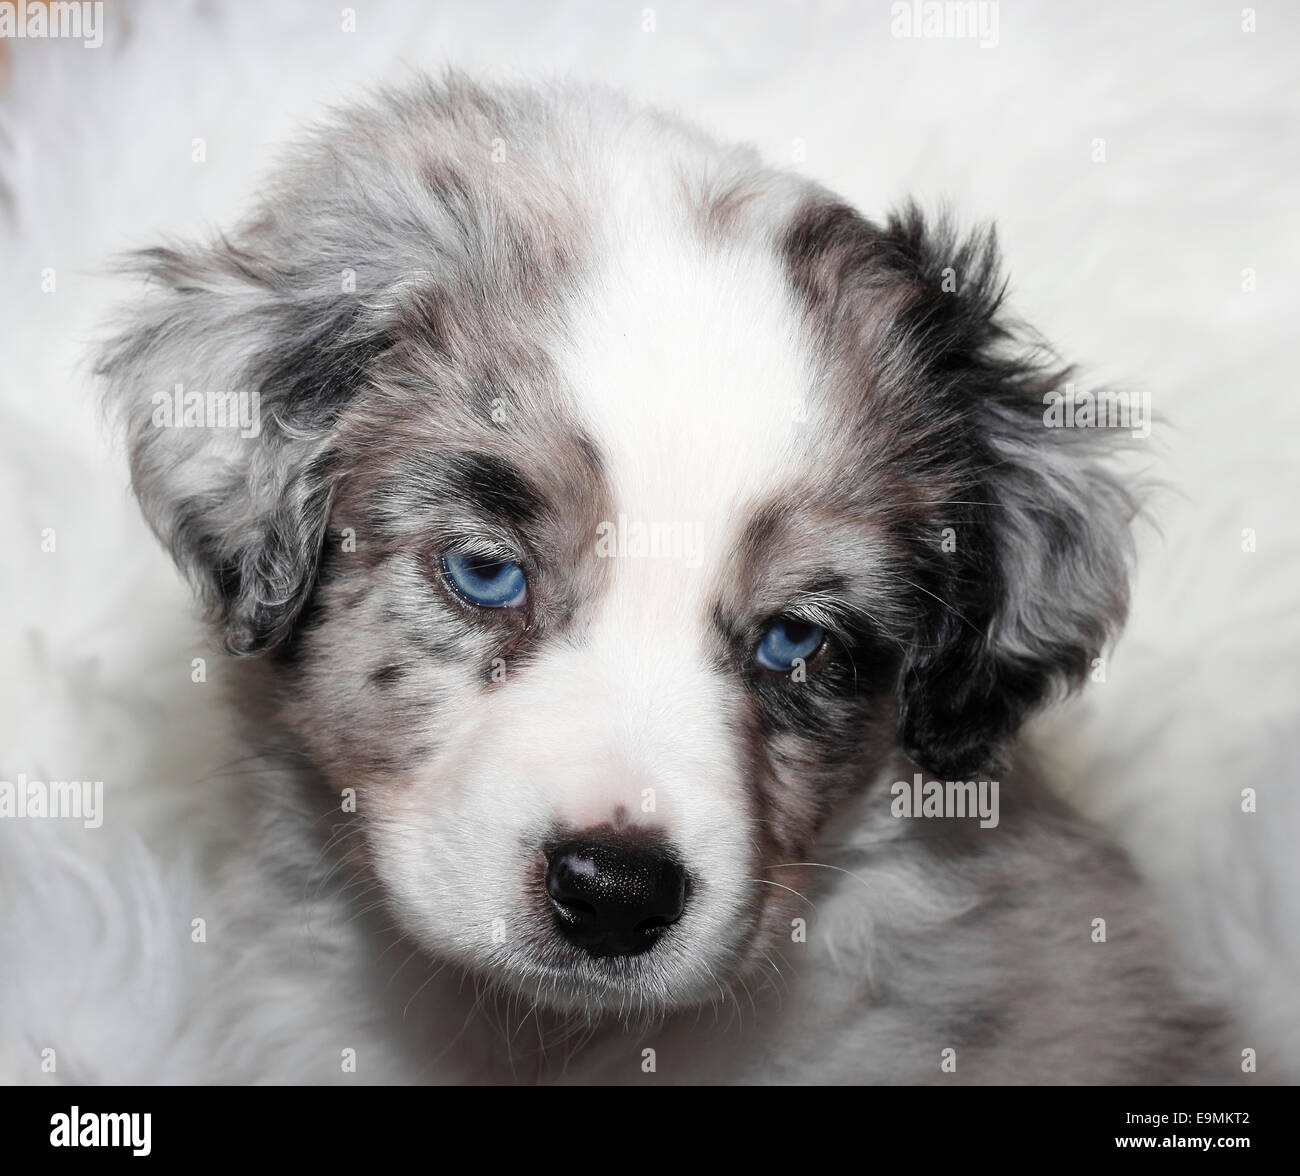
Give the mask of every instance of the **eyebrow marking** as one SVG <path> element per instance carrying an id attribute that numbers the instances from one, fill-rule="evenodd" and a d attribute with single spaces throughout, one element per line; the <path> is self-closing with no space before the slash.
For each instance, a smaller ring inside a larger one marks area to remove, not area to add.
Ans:
<path id="1" fill-rule="evenodd" d="M 498 456 L 481 453 L 456 453 L 448 455 L 444 472 L 450 490 L 465 499 L 474 502 L 499 519 L 519 527 L 534 522 L 545 510 L 545 501 L 512 466 Z"/>

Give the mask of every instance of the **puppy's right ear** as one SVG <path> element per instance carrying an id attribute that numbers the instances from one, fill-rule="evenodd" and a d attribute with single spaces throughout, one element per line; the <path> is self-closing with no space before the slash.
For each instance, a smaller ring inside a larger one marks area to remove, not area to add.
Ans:
<path id="1" fill-rule="evenodd" d="M 127 434 L 133 486 L 148 522 L 195 586 L 225 647 L 237 655 L 267 649 L 287 637 L 314 586 L 333 490 L 331 427 L 365 380 L 368 366 L 389 344 L 382 325 L 345 286 L 338 269 L 258 245 L 255 231 L 240 248 L 223 241 L 206 248 L 157 248 L 133 256 L 127 263 L 147 284 L 124 329 L 103 350 L 98 367 Z"/>

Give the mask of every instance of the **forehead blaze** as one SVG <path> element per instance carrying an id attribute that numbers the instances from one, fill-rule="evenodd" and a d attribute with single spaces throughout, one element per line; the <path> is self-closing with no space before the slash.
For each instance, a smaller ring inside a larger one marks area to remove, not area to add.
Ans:
<path id="1" fill-rule="evenodd" d="M 612 574 L 616 591 L 700 623 L 707 617 L 716 580 L 731 562 L 744 519 L 769 489 L 812 460 L 815 421 L 813 371 L 794 294 L 775 253 L 768 248 L 710 245 L 691 236 L 665 234 L 653 241 L 626 241 L 595 274 L 586 295 L 573 310 L 556 362 L 585 428 L 605 459 L 613 514 L 603 520 L 619 557 Z"/>

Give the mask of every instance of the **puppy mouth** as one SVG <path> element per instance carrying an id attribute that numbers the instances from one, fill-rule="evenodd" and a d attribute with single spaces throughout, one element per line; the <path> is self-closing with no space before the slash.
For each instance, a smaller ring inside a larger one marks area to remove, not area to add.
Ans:
<path id="1" fill-rule="evenodd" d="M 542 1004 L 560 1012 L 584 1011 L 591 1015 L 659 1015 L 707 1001 L 715 985 L 709 984 L 677 962 L 667 963 L 652 952 L 633 956 L 587 954 L 558 960 L 553 957 L 529 959 L 499 976 L 505 983 Z"/>
<path id="2" fill-rule="evenodd" d="M 651 947 L 633 952 L 608 952 L 579 948 L 561 939 L 557 930 L 547 926 L 544 940 L 526 958 L 513 961 L 497 974 L 505 984 L 560 1012 L 585 1011 L 589 1016 L 652 1017 L 723 1001 L 741 973 L 748 971 L 755 930 L 762 914 L 755 909 L 745 911 L 746 930 L 735 943 L 721 947 L 707 939 L 689 917 L 654 932 Z"/>

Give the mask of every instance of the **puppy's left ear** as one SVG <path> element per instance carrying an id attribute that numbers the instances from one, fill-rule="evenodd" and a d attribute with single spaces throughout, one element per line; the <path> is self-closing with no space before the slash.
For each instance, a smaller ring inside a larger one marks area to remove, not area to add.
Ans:
<path id="1" fill-rule="evenodd" d="M 1116 429 L 1052 427 L 1048 403 L 1070 377 L 1041 346 L 1026 346 L 1000 309 L 1004 289 L 992 233 L 959 242 L 946 229 L 930 230 L 914 209 L 889 222 L 876 257 L 910 288 L 886 345 L 895 349 L 895 372 L 906 373 L 913 397 L 924 395 L 925 435 L 913 460 L 928 463 L 931 485 L 946 483 L 918 540 L 918 584 L 926 590 L 915 602 L 922 619 L 899 682 L 899 730 L 905 751 L 922 767 L 950 778 L 998 769 L 1002 749 L 1034 708 L 1080 685 L 1125 618 L 1134 500 L 1109 463 L 1120 437 Z M 947 545 L 936 537 L 953 528 Z"/>

